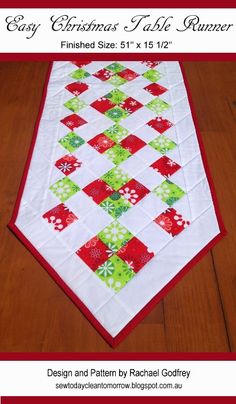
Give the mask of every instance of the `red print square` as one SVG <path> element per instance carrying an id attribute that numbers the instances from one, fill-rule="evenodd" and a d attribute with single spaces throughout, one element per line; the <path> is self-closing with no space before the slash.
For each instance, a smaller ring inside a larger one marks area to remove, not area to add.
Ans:
<path id="1" fill-rule="evenodd" d="M 134 112 L 143 106 L 143 104 L 142 104 L 136 100 L 131 97 L 128 97 L 127 99 L 119 104 L 119 106 L 129 113 L 133 113 Z"/>
<path id="2" fill-rule="evenodd" d="M 77 169 L 81 167 L 82 164 L 77 158 L 70 154 L 64 156 L 63 157 L 56 161 L 55 165 L 63 174 L 67 176 L 69 175 Z"/>
<path id="3" fill-rule="evenodd" d="M 88 145 L 89 144 L 96 150 L 101 153 L 103 153 L 115 145 L 115 142 L 113 141 L 104 134 L 102 133 L 95 136 L 95 137 L 88 141 Z"/>
<path id="4" fill-rule="evenodd" d="M 140 240 L 135 237 L 134 237 L 123 247 L 117 252 L 117 255 L 131 267 L 134 271 L 134 272 L 138 272 L 145 264 L 147 264 L 150 259 L 154 257 L 154 253 L 153 252 L 149 252 L 147 248 Z"/>
<path id="5" fill-rule="evenodd" d="M 73 82 L 75 83 L 68 84 L 65 88 L 69 91 L 76 96 L 78 96 L 88 89 L 89 87 L 86 83 L 78 82 Z"/>
<path id="6" fill-rule="evenodd" d="M 154 96 L 158 96 L 166 92 L 167 90 L 167 89 L 159 84 L 155 83 L 151 83 L 153 84 L 150 84 L 147 86 L 143 88 Z"/>
<path id="7" fill-rule="evenodd" d="M 99 238 L 95 236 L 79 249 L 76 253 L 93 271 L 96 271 L 100 265 L 101 266 L 109 257 L 109 253 L 108 248 Z"/>
<path id="8" fill-rule="evenodd" d="M 65 228 L 78 219 L 63 203 L 62 203 L 48 211 L 43 215 L 43 218 L 47 220 L 54 228 L 54 230 L 56 230 L 60 232 Z"/>
<path id="9" fill-rule="evenodd" d="M 152 68 L 154 68 L 162 62 L 159 61 L 142 61 L 141 63 L 145 64 L 145 65 L 151 69 Z"/>
<path id="10" fill-rule="evenodd" d="M 98 204 L 99 204 L 105 199 L 111 195 L 114 191 L 111 187 L 102 180 L 101 179 L 97 179 L 89 184 L 82 190 L 89 196 Z"/>
<path id="11" fill-rule="evenodd" d="M 106 81 L 107 80 L 115 74 L 113 72 L 108 70 L 104 68 L 105 69 L 102 69 L 92 75 L 103 81 Z"/>
<path id="12" fill-rule="evenodd" d="M 75 114 L 72 114 L 64 118 L 60 121 L 62 123 L 69 128 L 69 129 L 73 131 L 74 129 L 79 127 L 87 123 L 83 118 Z"/>
<path id="13" fill-rule="evenodd" d="M 149 121 L 147 124 L 151 127 L 157 131 L 162 134 L 163 133 L 168 129 L 174 125 L 169 121 L 166 119 L 161 118 L 160 116 Z"/>
<path id="14" fill-rule="evenodd" d="M 146 143 L 141 139 L 132 134 L 128 136 L 120 142 L 120 145 L 131 153 L 133 154 L 135 153 L 146 145 Z"/>
<path id="15" fill-rule="evenodd" d="M 174 208 L 168 208 L 168 209 L 157 217 L 154 221 L 161 227 L 166 231 L 173 236 L 177 235 L 185 229 L 190 223 L 190 222 L 183 219 L 181 214 L 178 214 Z"/>
<path id="16" fill-rule="evenodd" d="M 181 168 L 181 166 L 166 156 L 163 156 L 155 162 L 149 167 L 151 167 L 162 175 L 166 177 L 170 177 L 172 175 Z"/>
<path id="17" fill-rule="evenodd" d="M 88 64 L 92 62 L 91 61 L 83 60 L 79 61 L 72 61 L 71 63 L 76 65 L 78 68 L 82 68 Z"/>
<path id="18" fill-rule="evenodd" d="M 134 179 L 131 180 L 119 189 L 119 193 L 127 200 L 134 205 L 135 204 L 138 202 L 146 195 L 150 192 L 146 187 Z"/>
<path id="19" fill-rule="evenodd" d="M 125 69 L 119 73 L 118 72 L 119 76 L 128 81 L 130 81 L 134 79 L 139 76 L 139 74 L 135 72 L 130 69 L 127 68 Z"/>
<path id="20" fill-rule="evenodd" d="M 102 113 L 104 113 L 110 109 L 116 106 L 117 105 L 113 103 L 108 99 L 104 97 L 103 98 L 99 98 L 99 99 L 95 101 L 91 104 L 90 105 L 97 110 Z"/>

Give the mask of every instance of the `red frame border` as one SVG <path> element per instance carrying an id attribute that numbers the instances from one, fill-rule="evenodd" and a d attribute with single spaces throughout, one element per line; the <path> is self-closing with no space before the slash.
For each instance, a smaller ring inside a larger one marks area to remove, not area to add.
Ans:
<path id="1" fill-rule="evenodd" d="M 204 167 L 209 184 L 220 231 L 220 233 L 207 244 L 176 276 L 155 296 L 141 310 L 121 331 L 114 339 L 96 319 L 84 304 L 73 292 L 60 277 L 52 267 L 36 249 L 17 227 L 15 221 L 17 217 L 22 196 L 27 178 L 29 168 L 35 144 L 37 137 L 38 129 L 45 103 L 47 93 L 47 89 L 52 67 L 52 63 L 50 63 L 45 83 L 41 102 L 39 112 L 35 126 L 31 143 L 22 178 L 15 205 L 13 210 L 13 214 L 8 226 L 32 254 L 36 259 L 47 271 L 56 282 L 76 305 L 89 321 L 109 344 L 111 347 L 115 348 L 132 330 L 152 309 L 176 284 L 192 267 L 196 263 L 222 238 L 227 234 L 223 222 L 218 205 L 215 190 L 207 161 L 203 143 L 198 127 L 188 84 L 182 64 L 180 63 L 184 81 L 186 88 L 191 111 L 197 134 L 198 141 L 202 156 Z M 149 55 L 152 60 L 155 55 Z M 109 59 L 110 54 L 105 57 Z M 123 55 L 123 60 L 125 59 Z"/>

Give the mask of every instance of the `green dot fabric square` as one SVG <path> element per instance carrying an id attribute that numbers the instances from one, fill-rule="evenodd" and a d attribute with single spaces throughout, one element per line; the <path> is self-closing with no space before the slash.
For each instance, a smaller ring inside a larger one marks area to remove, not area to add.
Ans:
<path id="1" fill-rule="evenodd" d="M 129 116 L 129 113 L 120 107 L 119 106 L 115 106 L 117 107 L 112 108 L 105 112 L 105 115 L 109 118 L 113 120 L 115 122 L 119 122 L 125 118 Z"/>
<path id="2" fill-rule="evenodd" d="M 73 181 L 68 178 L 64 178 L 60 180 L 59 180 L 48 188 L 54 193 L 55 197 L 56 195 L 60 200 L 62 202 L 64 202 L 80 190 L 79 186 L 73 182 Z"/>
<path id="3" fill-rule="evenodd" d="M 143 78 L 144 77 L 152 82 L 157 82 L 162 76 L 162 74 L 156 70 L 152 69 L 148 70 L 143 74 Z"/>
<path id="4" fill-rule="evenodd" d="M 79 147 L 85 143 L 85 141 L 79 136 L 75 133 L 73 132 L 71 132 L 69 133 L 59 140 L 59 142 L 64 148 L 70 152 L 72 152 L 79 148 Z"/>
<path id="5" fill-rule="evenodd" d="M 116 191 L 129 181 L 131 180 L 127 173 L 125 173 L 122 169 L 118 167 L 114 167 L 102 176 L 101 179 L 107 183 L 109 185 Z"/>
<path id="6" fill-rule="evenodd" d="M 112 288 L 115 292 L 119 292 L 135 275 L 134 271 L 121 259 L 117 255 L 113 255 L 113 256 L 97 269 L 95 273 L 103 282 L 105 282 L 108 287 Z"/>
<path id="7" fill-rule="evenodd" d="M 105 98 L 109 99 L 112 103 L 117 104 L 119 104 L 127 99 L 129 97 L 126 94 L 118 89 L 117 89 L 112 90 L 112 91 L 105 95 Z"/>
<path id="8" fill-rule="evenodd" d="M 86 78 L 90 76 L 90 74 L 83 69 L 78 69 L 74 71 L 70 74 L 70 78 L 71 77 L 77 80 L 81 80 Z"/>
<path id="9" fill-rule="evenodd" d="M 170 108 L 170 105 L 158 97 L 154 99 L 147 104 L 146 105 L 147 108 L 154 112 L 158 115 L 160 115 L 166 110 Z"/>
<path id="10" fill-rule="evenodd" d="M 130 232 L 123 226 L 117 221 L 115 221 L 101 231 L 98 235 L 99 239 L 104 242 L 108 247 L 110 243 L 117 248 L 117 251 L 122 247 L 130 240 L 134 237 L 133 236 L 131 232 Z"/>
<path id="11" fill-rule="evenodd" d="M 113 164 L 118 165 L 122 163 L 124 161 L 129 157 L 131 156 L 131 153 L 127 150 L 122 147 L 118 144 L 109 149 L 104 153 L 113 163 Z"/>
<path id="12" fill-rule="evenodd" d="M 165 136 L 163 135 L 161 135 L 149 142 L 149 145 L 162 154 L 166 154 L 169 151 L 173 149 L 177 146 L 176 143 Z"/>
<path id="13" fill-rule="evenodd" d="M 116 87 L 117 87 L 127 82 L 127 80 L 123 78 L 116 74 L 114 75 L 108 80 L 106 81 L 108 82 Z"/>
<path id="14" fill-rule="evenodd" d="M 118 124 L 116 124 L 104 131 L 105 135 L 106 135 L 115 142 L 118 143 L 124 139 L 128 134 L 129 133 L 127 129 L 123 127 Z"/>
<path id="15" fill-rule="evenodd" d="M 107 69 L 115 73 L 118 73 L 125 69 L 125 66 L 124 66 L 119 63 L 115 62 L 111 64 L 107 66 L 106 65 L 106 69 Z"/>
<path id="16" fill-rule="evenodd" d="M 164 202 L 171 206 L 185 195 L 185 192 L 179 187 L 175 184 L 168 180 L 166 180 L 152 191 L 157 196 Z"/>
<path id="17" fill-rule="evenodd" d="M 103 201 L 100 205 L 103 209 L 115 219 L 119 218 L 122 214 L 132 207 L 132 205 L 128 200 L 121 196 L 119 192 L 115 192 L 110 196 Z"/>
<path id="18" fill-rule="evenodd" d="M 76 113 L 80 111 L 80 110 L 86 106 L 86 103 L 82 100 L 76 97 L 73 98 L 64 103 L 64 106 L 70 110 Z"/>

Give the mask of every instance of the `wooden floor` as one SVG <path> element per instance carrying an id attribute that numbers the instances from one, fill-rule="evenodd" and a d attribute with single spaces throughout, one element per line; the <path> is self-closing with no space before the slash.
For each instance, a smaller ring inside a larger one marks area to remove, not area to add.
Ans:
<path id="1" fill-rule="evenodd" d="M 185 351 L 219 352 L 236 351 L 236 63 L 226 62 L 186 62 L 184 66 L 191 89 L 199 124 L 201 131 L 222 214 L 228 234 L 216 247 L 201 260 L 152 312 L 118 347 L 116 351 L 172 352 Z M 20 63 L 0 63 L 0 173 L 1 177 L 0 196 L 1 205 L 0 214 L 1 237 L 0 242 L 0 352 L 11 351 L 81 351 L 99 352 L 112 350 L 26 249 L 6 227 L 12 212 L 23 170 L 38 110 L 48 64 L 40 62 L 22 62 Z"/>

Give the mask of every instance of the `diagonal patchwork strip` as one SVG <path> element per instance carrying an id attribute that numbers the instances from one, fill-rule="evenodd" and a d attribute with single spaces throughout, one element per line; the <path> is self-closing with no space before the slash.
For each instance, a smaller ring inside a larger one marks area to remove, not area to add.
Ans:
<path id="1" fill-rule="evenodd" d="M 147 304 L 209 243 L 219 235 L 220 231 L 208 182 L 204 168 L 181 71 L 177 62 L 108 62 L 75 61 L 71 62 L 54 62 L 43 113 L 37 136 L 36 146 L 14 224 L 68 286 L 72 292 L 87 308 L 97 327 L 110 343 L 115 343 Z M 52 104 L 54 108 L 57 101 L 58 107 L 57 119 L 48 115 Z M 63 81 L 67 76 L 65 87 L 61 89 L 60 74 Z M 181 97 L 176 99 L 176 89 L 181 87 Z"/>

